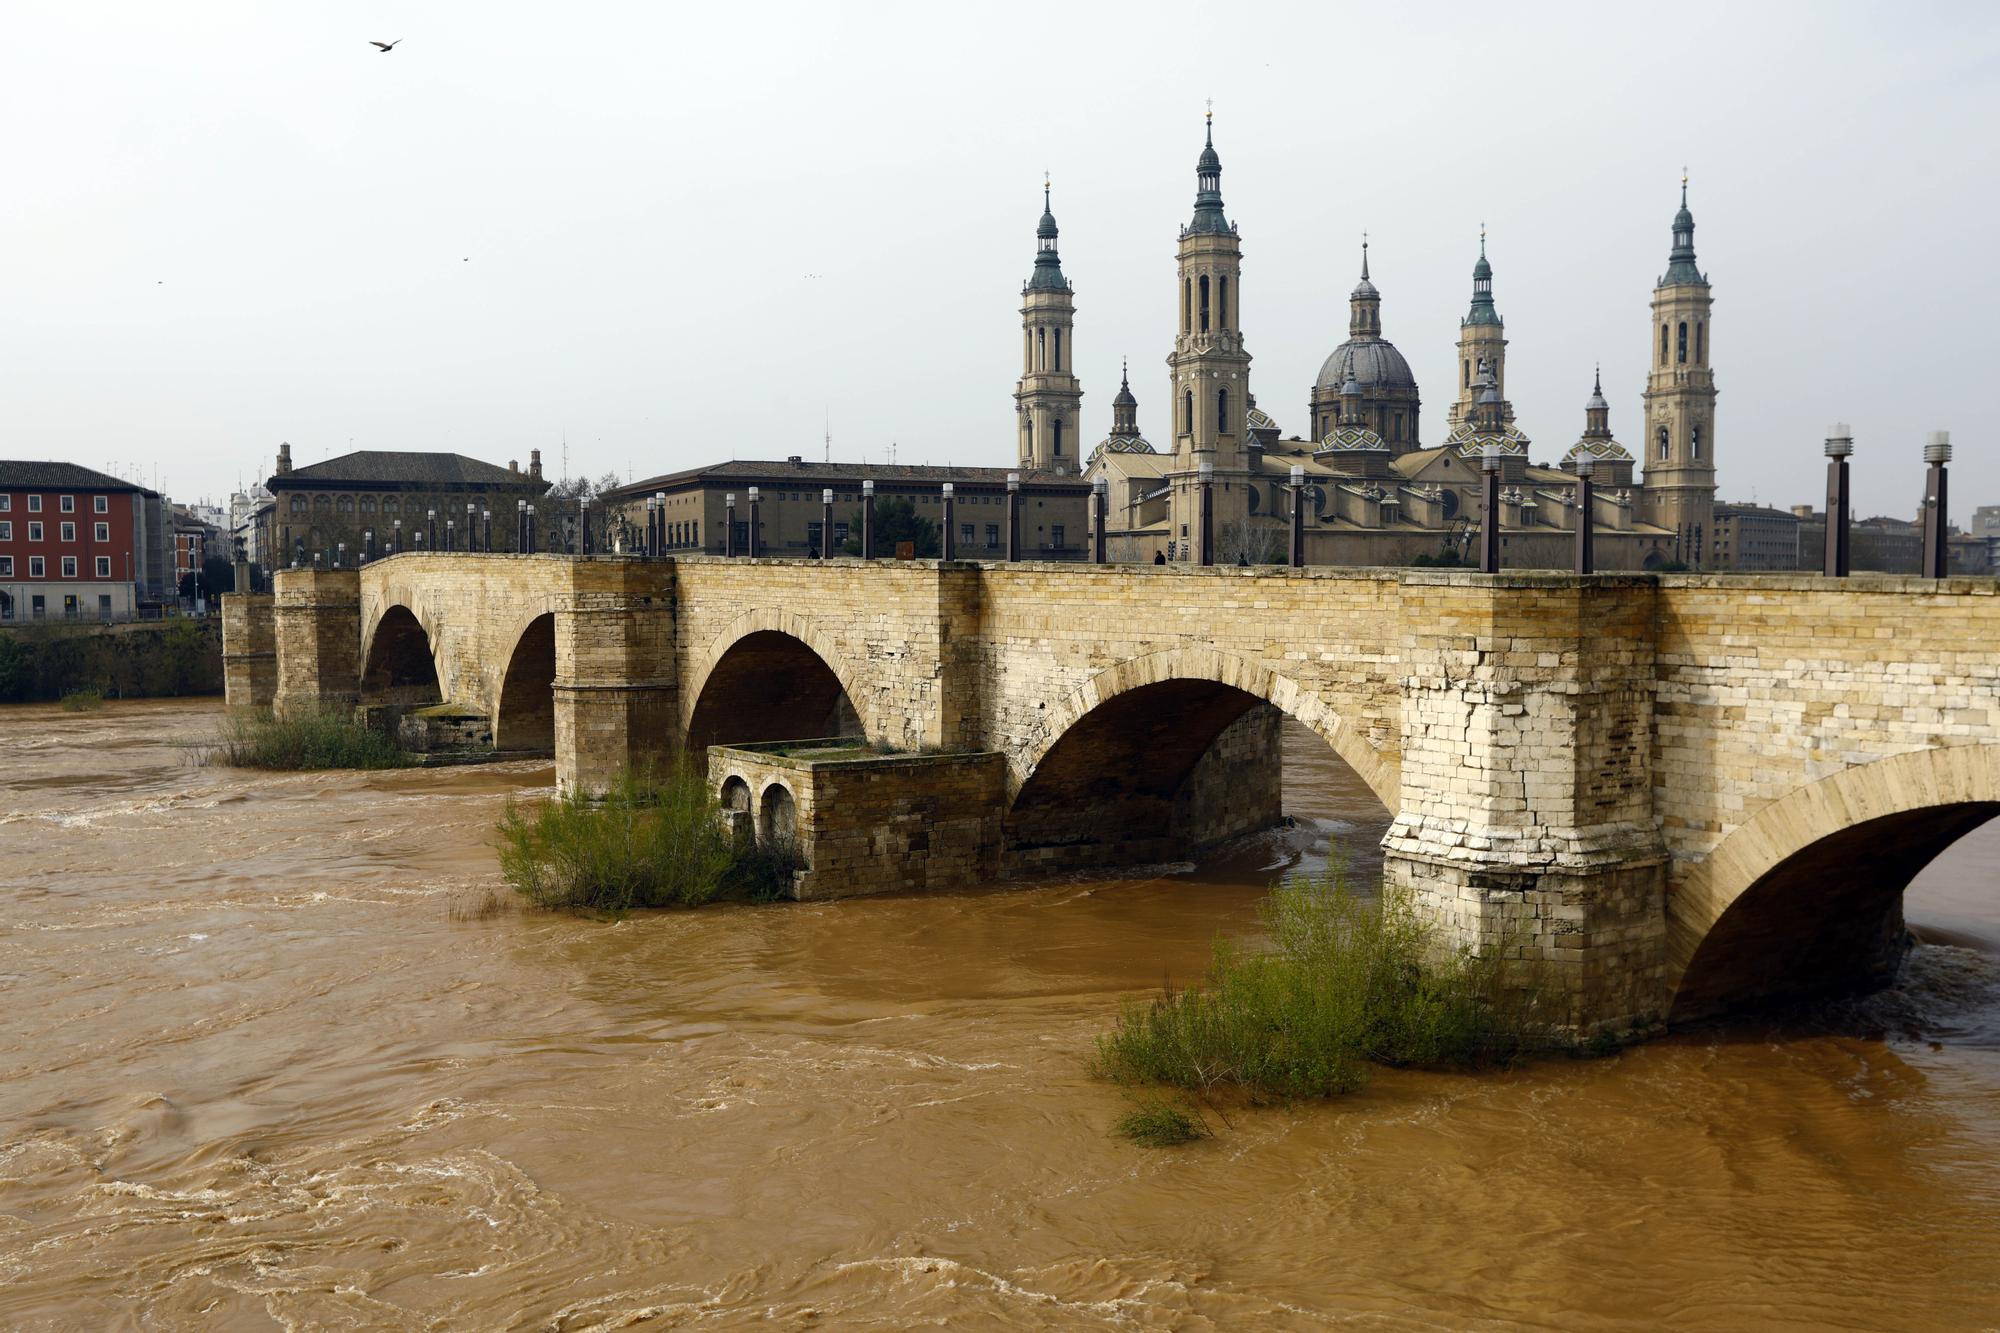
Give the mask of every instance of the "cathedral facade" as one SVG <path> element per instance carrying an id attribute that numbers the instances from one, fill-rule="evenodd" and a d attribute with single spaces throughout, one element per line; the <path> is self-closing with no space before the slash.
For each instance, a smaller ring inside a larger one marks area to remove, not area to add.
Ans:
<path id="1" fill-rule="evenodd" d="M 1075 301 L 1056 257 L 1056 226 L 1045 195 L 1034 272 L 1023 288 L 1024 363 L 1015 394 L 1021 467 L 1108 484 L 1108 553 L 1112 560 L 1199 562 L 1204 529 L 1214 564 L 1283 562 L 1293 505 L 1304 504 L 1307 563 L 1342 565 L 1454 564 L 1469 560 L 1477 531 L 1483 460 L 1497 455 L 1502 476 L 1502 562 L 1511 567 L 1567 568 L 1577 523 L 1593 522 L 1600 569 L 1701 568 L 1714 511 L 1714 385 L 1709 366 L 1710 287 L 1694 264 L 1693 221 L 1683 193 L 1667 269 L 1653 291 L 1640 455 L 1614 438 L 1599 377 L 1585 403 L 1583 431 L 1552 466 L 1531 462 L 1532 445 L 1506 397 L 1506 339 L 1482 232 L 1470 303 L 1458 331 L 1452 399 L 1437 443 L 1424 444 L 1420 389 L 1406 359 L 1388 339 L 1364 239 L 1360 279 L 1350 294 L 1348 338 L 1327 357 L 1307 394 L 1305 433 L 1289 437 L 1255 402 L 1243 326 L 1240 234 L 1225 213 L 1211 123 L 1197 163 L 1194 211 L 1178 237 L 1174 332 L 1158 446 L 1143 434 L 1128 372 L 1114 401 L 1112 432 L 1084 456 L 1076 445 L 1082 388 L 1072 369 Z M 1591 515 L 1577 513 L 1578 462 L 1588 457 L 1594 483 Z"/>

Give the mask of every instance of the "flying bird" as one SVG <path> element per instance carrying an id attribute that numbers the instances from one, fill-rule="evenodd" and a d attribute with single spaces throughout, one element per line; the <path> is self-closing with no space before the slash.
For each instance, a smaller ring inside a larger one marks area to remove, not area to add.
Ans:
<path id="1" fill-rule="evenodd" d="M 404 39 L 395 39 L 397 40 L 389 43 L 384 43 L 377 41 L 371 41 L 370 44 L 376 47 L 383 53 L 387 53 L 392 50 Z"/>

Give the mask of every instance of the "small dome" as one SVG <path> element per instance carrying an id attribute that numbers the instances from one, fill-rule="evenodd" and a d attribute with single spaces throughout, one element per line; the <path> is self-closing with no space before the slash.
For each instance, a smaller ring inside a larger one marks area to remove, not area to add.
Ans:
<path id="1" fill-rule="evenodd" d="M 1339 392 L 1350 378 L 1356 381 L 1365 392 L 1370 389 L 1416 389 L 1416 382 L 1407 361 L 1391 342 L 1378 338 L 1349 339 L 1338 347 L 1323 364 L 1316 381 L 1317 388 Z"/>
<path id="2" fill-rule="evenodd" d="M 1635 462 L 1634 456 L 1621 444 L 1613 439 L 1582 439 L 1567 451 L 1564 459 L 1573 460 L 1582 455 L 1588 455 L 1598 462 L 1613 463 L 1626 463 Z"/>
<path id="3" fill-rule="evenodd" d="M 1156 448 L 1140 435 L 1112 435 L 1101 442 L 1086 461 L 1086 466 L 1096 462 L 1103 454 L 1157 454 Z"/>
<path id="4" fill-rule="evenodd" d="M 1276 421 L 1260 409 L 1252 405 L 1247 412 L 1245 423 L 1246 432 L 1251 433 L 1267 432 L 1276 433 L 1280 432 L 1281 428 Z"/>
<path id="5" fill-rule="evenodd" d="M 1137 400 L 1130 390 L 1128 378 L 1121 380 L 1121 388 L 1113 400 L 1113 407 L 1137 407 Z"/>
<path id="6" fill-rule="evenodd" d="M 1501 456 L 1526 457 L 1531 441 L 1518 427 L 1509 424 L 1496 431 L 1487 431 L 1466 420 L 1452 428 L 1444 443 L 1444 447 L 1455 450 L 1461 457 L 1476 460 L 1482 458 L 1489 442 L 1498 444 Z"/>
<path id="7" fill-rule="evenodd" d="M 1329 454 L 1390 453 L 1390 446 L 1377 433 L 1366 426 L 1339 426 L 1322 437 L 1315 451 L 1316 456 Z"/>

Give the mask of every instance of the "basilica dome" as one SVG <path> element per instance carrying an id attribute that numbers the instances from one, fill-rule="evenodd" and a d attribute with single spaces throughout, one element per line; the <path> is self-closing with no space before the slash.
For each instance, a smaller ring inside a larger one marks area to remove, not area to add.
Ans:
<path id="1" fill-rule="evenodd" d="M 1324 362 L 1317 378 L 1315 387 L 1337 393 L 1351 376 L 1365 392 L 1390 389 L 1416 389 L 1416 382 L 1407 362 L 1393 344 L 1378 337 L 1353 338 L 1339 346 Z"/>

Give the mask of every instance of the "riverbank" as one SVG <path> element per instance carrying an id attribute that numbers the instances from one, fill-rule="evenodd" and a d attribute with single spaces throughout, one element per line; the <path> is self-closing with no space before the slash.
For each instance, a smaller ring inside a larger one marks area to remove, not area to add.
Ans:
<path id="1" fill-rule="evenodd" d="M 1327 749 L 1287 729 L 1288 806 L 1302 823 L 1212 862 L 1027 888 L 630 916 L 615 924 L 541 913 L 454 914 L 502 886 L 491 831 L 508 798 L 550 789 L 548 763 L 278 776 L 193 767 L 183 746 L 215 734 L 220 702 L 112 702 L 92 714 L 23 706 L 0 732 L 0 979 L 12 1022 L 0 1026 L 0 1326 L 436 1328 L 657 1326 L 1131 1328 L 1979 1328 L 2000 1301 L 2000 900 L 1990 890 L 2000 839 L 1983 830 L 1926 872 L 1908 907 L 1919 933 L 1946 922 L 1960 945 L 1921 947 L 1903 986 L 1859 1004 L 1677 1034 L 1598 1062 L 1548 1061 L 1480 1077 L 1384 1071 L 1348 1101 L 1231 1111 L 1226 1134 L 1164 1153 L 1107 1134 L 1126 1101 L 1087 1070 L 1094 1041 L 1122 1002 L 1204 969 L 1214 935 L 1245 935 L 1273 874 L 1320 865 L 1337 836 L 1370 879 L 1385 816 Z"/>
<path id="2" fill-rule="evenodd" d="M 0 703 L 51 701 L 82 692 L 95 692 L 107 698 L 153 698 L 220 695 L 223 688 L 221 623 L 219 616 L 201 619 L 183 618 L 152 622 L 110 623 L 47 621 L 0 627 Z"/>

